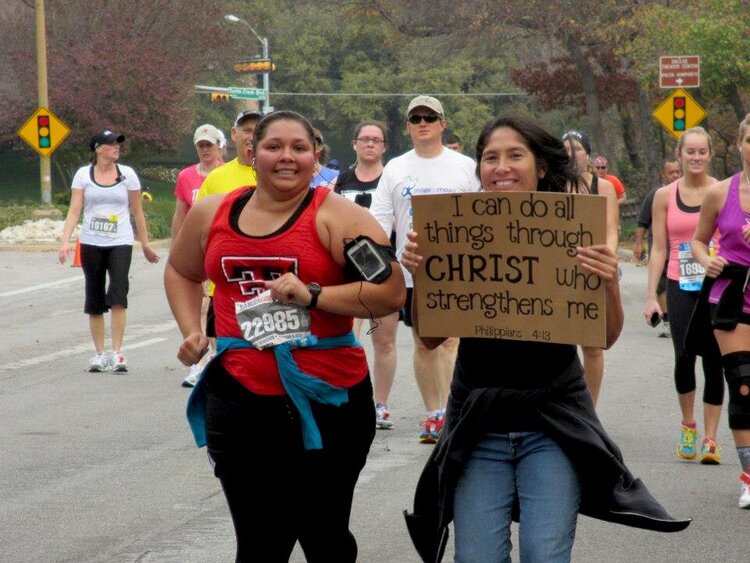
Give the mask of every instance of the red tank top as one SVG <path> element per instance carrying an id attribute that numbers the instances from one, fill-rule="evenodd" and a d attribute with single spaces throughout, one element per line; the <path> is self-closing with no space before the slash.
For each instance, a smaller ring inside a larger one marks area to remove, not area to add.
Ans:
<path id="1" fill-rule="evenodd" d="M 237 190 L 226 195 L 218 208 L 212 224 L 207 243 L 204 265 L 208 276 L 216 285 L 213 302 L 216 319 L 216 334 L 220 337 L 242 338 L 242 332 L 235 315 L 235 302 L 246 302 L 265 290 L 264 281 L 274 279 L 287 272 L 292 272 L 305 283 L 318 282 L 322 287 L 347 283 L 343 270 L 333 259 L 329 251 L 320 240 L 316 225 L 317 211 L 331 190 L 319 187 L 312 190 L 296 212 L 282 228 L 272 234 L 261 237 L 250 236 L 240 232 L 237 222 L 240 213 L 254 192 L 254 188 Z M 329 350 L 315 349 L 299 349 L 292 352 L 301 371 L 338 387 L 349 387 L 361 381 L 367 374 L 366 356 L 362 347 L 346 347 Z M 285 394 L 279 375 L 273 350 L 240 349 L 226 351 L 221 358 L 222 364 L 227 371 L 249 390 L 257 394 L 274 395 Z M 311 333 L 322 338 L 344 335 L 352 329 L 354 319 L 313 308 L 311 312 Z"/>

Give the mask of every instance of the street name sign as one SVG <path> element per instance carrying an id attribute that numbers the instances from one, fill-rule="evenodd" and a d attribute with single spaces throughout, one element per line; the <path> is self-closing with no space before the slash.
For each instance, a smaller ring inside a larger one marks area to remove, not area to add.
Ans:
<path id="1" fill-rule="evenodd" d="M 265 100 L 265 91 L 260 88 L 229 87 L 227 90 L 229 94 L 230 98 L 252 100 Z"/>

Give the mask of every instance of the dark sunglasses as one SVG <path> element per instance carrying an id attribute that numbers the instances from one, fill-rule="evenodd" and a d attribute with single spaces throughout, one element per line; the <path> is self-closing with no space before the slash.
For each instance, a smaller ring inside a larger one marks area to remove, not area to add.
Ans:
<path id="1" fill-rule="evenodd" d="M 595 168 L 598 170 L 605 170 L 609 167 L 605 166 L 596 166 Z"/>
<path id="2" fill-rule="evenodd" d="M 429 114 L 425 115 L 415 114 L 408 117 L 408 122 L 413 125 L 418 125 L 423 119 L 427 123 L 431 124 L 437 122 L 440 118 L 440 116 L 436 114 Z"/>

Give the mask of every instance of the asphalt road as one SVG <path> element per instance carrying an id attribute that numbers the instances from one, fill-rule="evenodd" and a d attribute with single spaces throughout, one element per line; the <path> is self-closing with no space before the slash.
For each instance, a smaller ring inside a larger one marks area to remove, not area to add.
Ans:
<path id="1" fill-rule="evenodd" d="M 233 562 L 234 537 L 226 504 L 203 451 L 194 448 L 183 413 L 188 391 L 179 385 L 186 372 L 174 357 L 180 338 L 168 309 L 161 282 L 166 248 L 162 248 L 162 263 L 152 266 L 136 251 L 132 269 L 129 320 L 124 349 L 130 364 L 129 374 L 90 374 L 86 370 L 92 350 L 86 317 L 82 314 L 83 282 L 81 270 L 56 263 L 56 252 L 0 250 L 0 491 L 0 562 Z M 723 418 L 718 440 L 724 447 L 722 465 L 714 467 L 676 460 L 674 449 L 680 417 L 671 377 L 672 345 L 643 323 L 640 315 L 645 287 L 645 268 L 623 262 L 623 296 L 627 321 L 621 339 L 606 355 L 606 372 L 599 408 L 604 425 L 619 444 L 630 467 L 674 515 L 695 519 L 686 532 L 668 535 L 637 530 L 580 517 L 573 559 L 578 562 L 748 561 L 750 513 L 736 509 L 740 467 Z M 407 563 L 419 561 L 407 536 L 401 513 L 410 506 L 415 483 L 431 447 L 417 443 L 417 424 L 422 410 L 411 367 L 411 336 L 403 327 L 399 331 L 399 367 L 390 406 L 396 424 L 393 430 L 378 432 L 356 493 L 352 527 L 360 546 L 361 563 Z M 298 550 L 291 560 L 304 561 Z"/>

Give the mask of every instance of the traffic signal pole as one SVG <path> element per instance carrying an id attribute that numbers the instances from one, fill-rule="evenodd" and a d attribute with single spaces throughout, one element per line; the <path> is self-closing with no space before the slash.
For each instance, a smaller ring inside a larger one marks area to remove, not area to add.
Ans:
<path id="1" fill-rule="evenodd" d="M 46 53 L 46 41 L 44 0 L 35 0 L 36 34 L 37 63 L 38 81 L 38 93 L 39 107 L 48 108 L 47 58 Z M 40 174 L 41 200 L 43 205 L 51 205 L 51 160 L 50 156 L 40 156 Z"/>
<path id="2" fill-rule="evenodd" d="M 265 92 L 264 109 L 263 113 L 266 114 L 273 110 L 270 99 L 270 79 L 271 71 L 270 67 L 268 71 L 263 73 L 263 87 Z M 261 40 L 263 48 L 262 54 L 263 59 L 270 60 L 269 46 L 268 39 L 265 37 Z"/>

